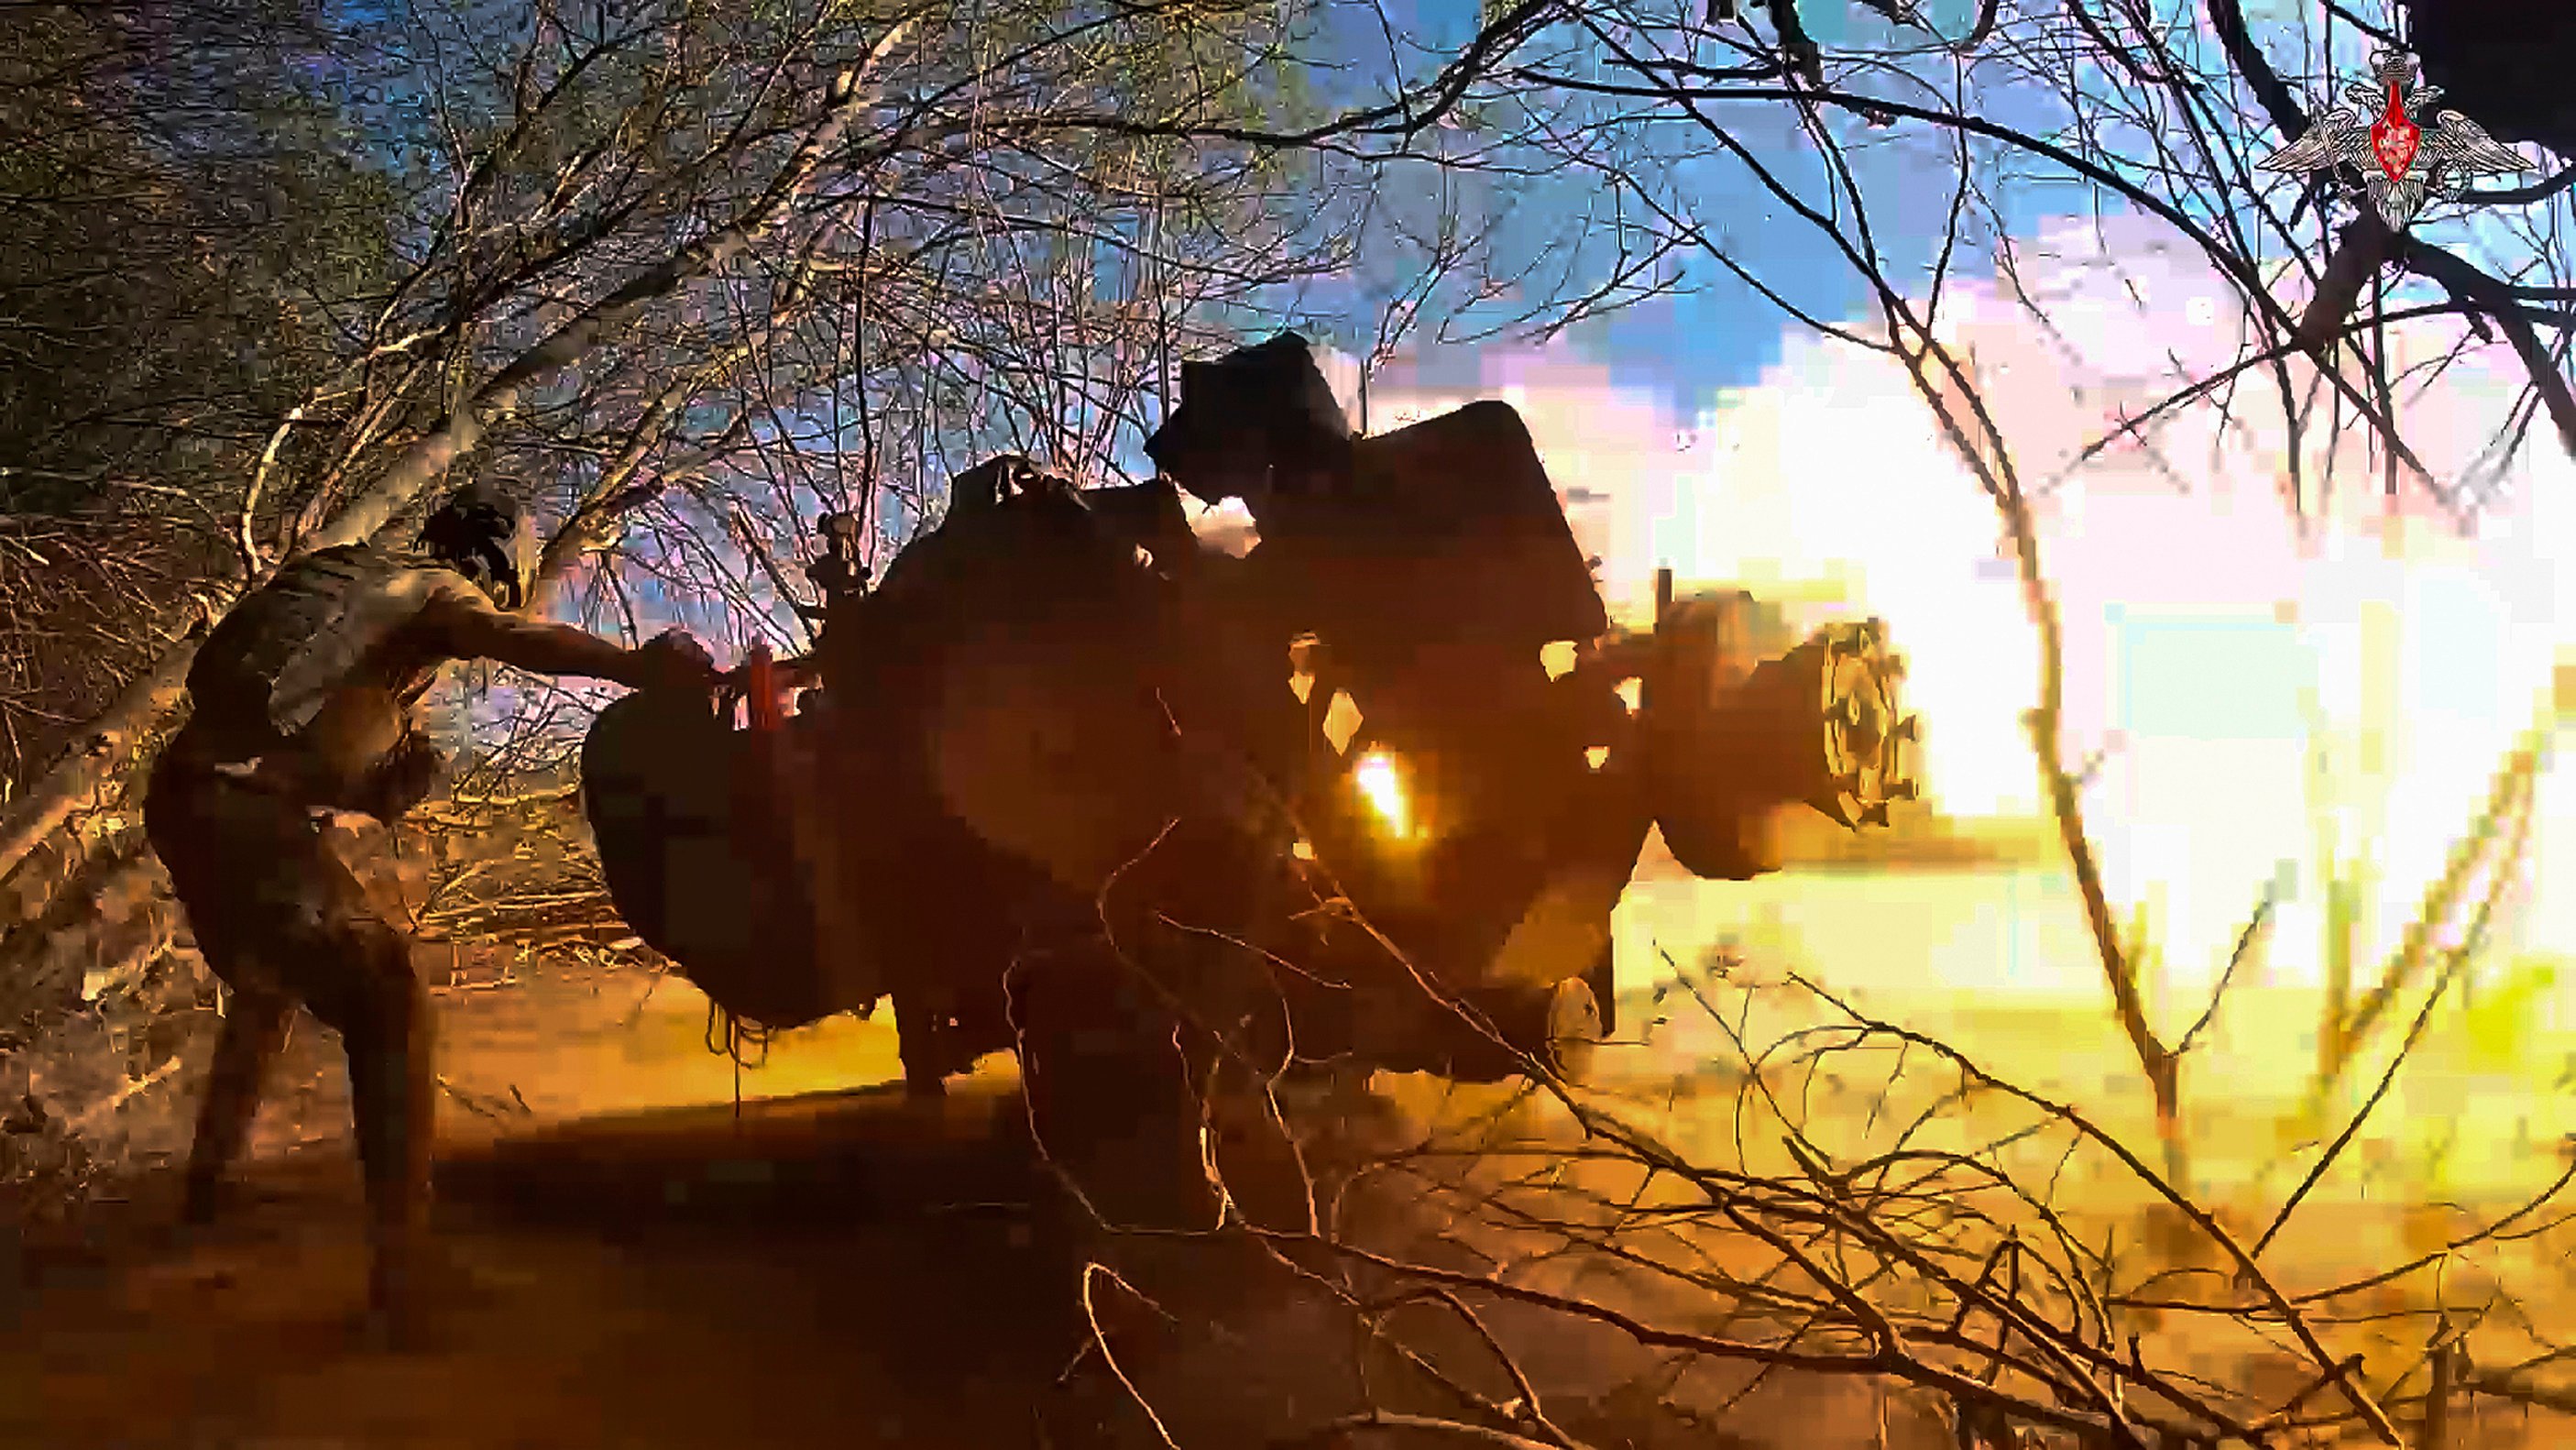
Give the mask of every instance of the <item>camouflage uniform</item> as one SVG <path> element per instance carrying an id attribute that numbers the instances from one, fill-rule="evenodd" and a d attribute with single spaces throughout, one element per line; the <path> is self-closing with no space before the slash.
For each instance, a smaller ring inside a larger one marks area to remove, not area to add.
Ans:
<path id="1" fill-rule="evenodd" d="M 408 940 L 325 843 L 322 826 L 338 810 L 397 817 L 428 793 L 438 758 L 409 715 L 445 660 L 407 641 L 403 628 L 440 594 L 490 610 L 482 590 L 464 575 L 426 558 L 358 546 L 322 551 L 296 563 L 242 602 L 207 639 L 188 678 L 194 714 L 163 754 L 149 782 L 145 820 L 208 965 L 231 991 L 188 1170 L 188 1215 L 199 1222 L 211 1214 L 222 1172 L 239 1153 L 258 1104 L 261 1076 L 281 1044 L 294 1006 L 306 1007 L 340 1034 L 347 1054 L 357 1138 L 378 1255 L 375 1288 L 379 1306 L 402 1292 L 396 1281 L 427 1203 L 433 1082 L 426 997 L 411 965 Z M 349 699 L 382 718 L 353 731 L 340 720 Z"/>

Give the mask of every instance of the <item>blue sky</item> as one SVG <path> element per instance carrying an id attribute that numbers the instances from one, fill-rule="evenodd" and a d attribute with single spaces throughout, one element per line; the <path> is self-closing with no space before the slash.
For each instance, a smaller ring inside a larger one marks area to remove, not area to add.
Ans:
<path id="1" fill-rule="evenodd" d="M 1701 416 L 1725 393 L 1754 385 L 1780 361 L 1784 344 L 1805 329 L 1705 254 L 1684 254 L 1681 263 L 1689 291 L 1626 308 L 1572 330 L 1562 341 L 1565 353 L 1601 368 L 1610 387 L 1656 398 L 1681 420 Z M 1708 219 L 1734 263 L 1815 316 L 1864 315 L 1870 297 L 1846 261 L 1730 157 L 1719 155 L 1685 167 L 1676 201 L 1689 217 Z M 1870 132 L 1838 117 L 1891 277 L 1918 294 L 1938 247 L 1954 171 L 1951 133 L 1918 122 Z M 1470 181 L 1466 201 L 1502 212 L 1498 248 L 1539 266 L 1563 264 L 1546 244 L 1572 208 L 1594 204 L 1604 192 L 1581 172 L 1479 192 Z M 1817 196 L 1822 171 L 1790 105 L 1779 101 L 1747 101 L 1714 110 L 1736 138 L 1802 195 Z M 1363 6 L 1334 7 L 1344 26 L 1325 39 L 1344 68 L 1320 79 L 1330 103 L 1364 105 L 1382 99 L 1391 79 L 1386 37 Z M 1390 20 L 1415 44 L 1402 58 L 1403 76 L 1418 84 L 1467 42 L 1477 22 L 1477 0 L 1388 0 Z M 1402 278 L 1385 274 L 1385 252 L 1374 252 L 1372 276 L 1307 289 L 1302 328 L 1348 350 L 1370 335 L 1376 308 L 1364 289 L 1383 294 Z M 1412 387 L 1486 392 L 1510 338 L 1482 345 L 1407 348 L 1404 370 Z M 1843 0 L 1809 0 L 1807 25 L 1823 49 L 1922 47 L 1929 39 Z M 1999 191 L 2005 224 L 2017 235 L 2031 235 L 2050 214 L 2090 207 L 2096 199 L 2078 187 L 2017 185 Z M 2036 124 L 2047 103 L 1980 83 L 1996 121 Z M 1926 18 L 1943 35 L 1963 34 L 1972 23 L 1975 0 L 1930 0 Z M 1390 205 L 1423 207 L 1430 192 L 1418 170 L 1399 174 L 1380 191 Z M 1679 150 L 1714 146 L 1699 128 L 1678 120 L 1661 139 Z M 1124 465 L 1143 476 L 1142 430 L 1130 430 L 1119 447 Z M 1953 258 L 1954 268 L 1978 276 L 1991 271 L 1973 244 Z M 1562 30 L 1542 39 L 1542 48 L 1567 38 Z M 1769 35 L 1768 12 L 1758 12 L 1760 34 Z"/>
<path id="2" fill-rule="evenodd" d="M 1705 411 L 1721 392 L 1754 384 L 1776 361 L 1792 320 L 1713 259 L 1699 253 L 1682 259 L 1689 292 L 1637 305 L 1576 327 L 1564 339 L 1578 357 L 1606 368 L 1613 385 L 1659 394 L 1683 417 Z M 1732 158 L 1719 156 L 1687 169 L 1682 200 L 1693 217 L 1711 220 L 1734 262 L 1817 316 L 1853 316 L 1868 307 L 1869 295 L 1846 261 Z M 1903 282 L 1922 276 L 1936 255 L 1954 167 L 1948 134 L 1913 122 L 1885 131 L 1844 130 L 1891 275 Z M 1788 105 L 1764 100 L 1713 110 L 1739 140 L 1794 189 L 1811 196 L 1820 171 Z M 1922 45 L 1927 38 L 1844 0 L 1812 0 L 1803 8 L 1806 26 L 1830 58 L 1840 48 Z M 1391 0 L 1388 13 L 1431 45 L 1454 55 L 1476 25 L 1477 0 Z M 1506 250 L 1534 249 L 1578 195 L 1579 181 L 1520 189 L 1499 240 Z M 1997 199 L 2009 230 L 2027 236 L 2050 214 L 2092 208 L 2093 198 L 2074 187 L 2005 187 Z M 1423 386 L 1474 386 L 1492 346 L 1426 349 L 1407 360 Z M 1348 84 L 1383 86 L 1388 71 L 1384 36 L 1373 25 L 1354 26 L 1334 39 L 1354 63 Z M 1976 0 L 1930 0 L 1922 7 L 1929 23 L 1943 35 L 1963 35 L 1972 24 Z M 2016 99 L 1981 78 L 1991 118 L 2008 124 L 2044 114 L 2036 98 Z M 1365 334 L 1370 313 L 1339 298 L 1317 297 L 1318 310 L 1350 333 Z M 1672 146 L 1695 149 L 1712 143 L 1685 120 L 1666 133 Z M 1432 58 L 1415 54 L 1405 68 L 1416 79 L 1432 73 Z M 1964 248 L 1955 265 L 1978 268 L 1973 251 Z M 1757 29 L 1770 35 L 1766 10 Z"/>
<path id="3" fill-rule="evenodd" d="M 1778 360 L 1783 338 L 1794 326 L 1777 308 L 1704 254 L 1683 257 L 1689 293 L 1628 308 L 1573 330 L 1564 340 L 1575 355 L 1606 367 L 1612 384 L 1660 394 L 1684 417 L 1705 411 L 1723 391 L 1751 385 Z M 1870 299 L 1846 263 L 1729 157 L 1688 167 L 1680 200 L 1692 217 L 1711 220 L 1733 261 L 1818 316 L 1850 316 L 1865 310 Z M 1952 167 L 1946 132 L 1908 122 L 1884 133 L 1845 129 L 1864 194 L 1871 198 L 1880 243 L 1899 281 L 1917 279 L 1934 255 Z M 1503 249 L 1533 260 L 1532 273 L 1563 258 L 1541 249 L 1571 208 L 1599 199 L 1600 190 L 1575 176 L 1509 188 L 1489 200 L 1508 216 L 1499 239 Z M 1413 44 L 1402 61 L 1404 76 L 1419 83 L 1464 45 L 1478 25 L 1480 0 L 1386 0 L 1389 19 Z M 1365 104 L 1382 98 L 1391 75 L 1386 36 L 1366 6 L 1332 6 L 1336 24 L 1326 51 L 1347 68 L 1326 80 L 1335 99 Z M 1818 173 L 1790 106 L 1763 101 L 1738 103 L 1715 112 L 1746 146 L 1802 191 L 1813 190 Z M 1929 37 L 1897 26 L 1850 0 L 1806 0 L 1803 21 L 1830 58 L 1838 50 L 1923 46 Z M 2017 235 L 2031 234 L 2048 214 L 2087 208 L 2093 199 L 2075 188 L 2019 186 L 2001 192 L 2006 225 Z M 1375 309 L 1347 288 L 1318 288 L 1308 296 L 1315 321 L 1345 347 L 1368 334 Z M 1406 359 L 1420 383 L 1471 385 L 1483 375 L 1492 346 L 1427 348 Z M 1923 0 L 1925 19 L 1943 36 L 1966 33 L 1978 0 Z M 1981 82 L 1997 121 L 2027 120 L 2041 110 Z M 1708 144 L 1697 128 L 1677 122 L 1664 137 L 1677 148 Z M 1122 440 L 1126 466 L 1144 471 L 1141 433 Z M 380 14 L 378 0 L 351 0 L 344 8 L 358 18 Z M 1768 11 L 1748 5 L 1755 34 L 1771 35 Z M 1403 205 L 1419 172 L 1385 189 Z M 1563 27 L 1542 38 L 1541 47 L 1570 42 L 1572 31 Z"/>
<path id="4" fill-rule="evenodd" d="M 1577 335 L 1578 347 L 1607 366 L 1615 384 L 1666 388 L 1688 412 L 1705 405 L 1716 390 L 1750 385 L 1776 361 L 1787 320 L 1769 300 L 1702 258 L 1691 269 L 1707 284 L 1694 295 L 1651 305 L 1626 325 L 1585 327 Z M 1820 316 L 1851 316 L 1868 306 L 1868 294 L 1843 257 L 1820 243 L 1820 234 L 1789 213 L 1744 169 L 1728 161 L 1711 164 L 1697 193 L 1701 216 L 1744 215 L 1728 239 L 1738 264 Z M 1897 144 L 1853 153 L 1860 188 L 1879 208 L 1878 237 L 1895 275 L 1904 278 L 1930 266 L 1941 238 L 1934 225 L 1946 209 L 1952 164 L 1942 135 L 1910 123 L 1891 133 Z M 1743 104 L 1718 113 L 1768 166 L 1813 153 L 1782 103 Z M 1847 3 L 1809 3 L 1801 8 L 1807 27 L 1828 56 L 1843 45 L 1887 43 L 1893 30 L 1882 18 Z M 1974 0 L 1929 0 L 1925 18 L 1945 35 L 1965 33 Z M 2007 226 L 2022 234 L 2045 214 L 2038 195 L 2017 187 L 2004 195 Z M 1780 173 L 1797 186 L 1802 168 L 1787 166 Z M 1915 162 L 1929 146 L 1936 154 L 1929 166 Z"/>

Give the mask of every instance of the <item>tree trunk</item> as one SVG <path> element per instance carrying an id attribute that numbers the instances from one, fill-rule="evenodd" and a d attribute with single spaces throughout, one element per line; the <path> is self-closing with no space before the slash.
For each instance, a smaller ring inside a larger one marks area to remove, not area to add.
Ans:
<path id="1" fill-rule="evenodd" d="M 0 938 L 0 1030 L 36 1036 L 82 999 L 89 977 L 127 975 L 161 950 L 169 938 L 149 923 L 160 882 L 157 860 L 140 840 L 129 840 L 97 854 L 73 868 L 38 912 Z"/>
<path id="2" fill-rule="evenodd" d="M 91 726 L 0 827 L 0 879 L 12 873 L 28 855 L 80 811 L 97 808 L 125 767 L 132 763 L 136 744 L 158 730 L 177 708 L 184 694 L 186 674 L 205 632 L 202 625 L 176 641 L 147 673 L 135 681 Z"/>

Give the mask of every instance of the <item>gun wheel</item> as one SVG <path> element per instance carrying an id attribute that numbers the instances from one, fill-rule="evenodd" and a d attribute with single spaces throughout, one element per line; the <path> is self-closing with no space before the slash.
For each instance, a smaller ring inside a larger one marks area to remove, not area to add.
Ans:
<path id="1" fill-rule="evenodd" d="M 1904 671 L 1902 659 L 1886 649 L 1884 624 L 1874 618 L 1862 623 L 1833 627 L 1819 634 L 1825 658 L 1819 676 L 1826 771 L 1834 789 L 1830 801 L 1816 801 L 1817 806 L 1851 826 L 1888 824 L 1890 802 L 1914 799 L 1920 791 L 1906 760 L 1920 730 L 1916 718 L 1901 713 L 1899 693 Z"/>

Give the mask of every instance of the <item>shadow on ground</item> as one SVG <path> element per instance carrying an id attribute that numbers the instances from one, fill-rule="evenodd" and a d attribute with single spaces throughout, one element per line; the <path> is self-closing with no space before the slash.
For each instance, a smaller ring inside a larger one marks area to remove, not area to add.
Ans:
<path id="1" fill-rule="evenodd" d="M 351 1326 L 365 1266 L 353 1169 L 342 1152 L 306 1151 L 260 1166 L 223 1224 L 184 1237 L 165 1229 L 174 1185 L 148 1178 L 68 1231 L 25 1241 L 0 1330 L 0 1445 L 108 1447 L 1032 1445 L 1154 1443 L 1151 1428 L 1093 1358 L 1066 1374 L 1080 1341 L 1074 1237 L 1011 1123 L 1017 1095 L 981 1083 L 930 1106 L 881 1090 L 612 1117 L 531 1130 L 442 1161 L 440 1236 L 471 1289 L 443 1312 L 432 1348 L 402 1357 L 367 1351 Z M 1257 1406 L 1266 1387 L 1243 1375 L 1174 1414 L 1237 1427 L 1216 1443 L 1247 1443 L 1240 1418 L 1328 1414 L 1332 1378 L 1298 1368 L 1284 1400 Z M 1159 1331 L 1145 1315 L 1130 1368 L 1141 1375 L 1190 1314 L 1167 1298 L 1177 1315 Z"/>
<path id="2" fill-rule="evenodd" d="M 426 1351 L 396 1356 L 369 1350 L 354 1325 L 366 1269 L 356 1177 L 341 1133 L 259 1161 L 227 1218 L 205 1232 L 173 1233 L 174 1181 L 145 1177 L 61 1230 L 0 1237 L 0 1308 L 0 1446 L 217 1450 L 332 1450 L 336 1447 L 1052 1447 L 1283 1445 L 1364 1405 L 1352 1320 L 1242 1244 L 1109 1244 L 1082 1232 L 1027 1145 L 1017 1080 L 1005 1070 L 960 1080 L 940 1103 L 910 1103 L 895 1086 L 697 1105 L 499 1120 L 457 1112 L 443 1121 L 438 1237 L 466 1285 Z M 1479 1312 L 1536 1383 L 1556 1421 L 1599 1450 L 1742 1450 L 1918 1444 L 1859 1383 L 1776 1375 L 1756 1391 L 1736 1366 L 1679 1387 L 1625 1336 L 1495 1304 Z M 612 1098 L 659 1063 L 566 1046 L 501 1055 L 484 1033 L 457 1068 L 523 1073 L 538 1101 Z M 1374 1247 L 1474 1272 L 1485 1261 L 1409 1197 L 1371 1204 L 1356 1232 Z M 1479 1334 L 1416 1304 L 1403 1332 L 1453 1378 L 1496 1402 L 1516 1393 Z M 1456 1404 L 1379 1349 L 1371 1354 L 1375 1403 L 1403 1413 L 1456 1414 Z M 315 1126 L 283 1112 L 270 1141 L 297 1142 Z M 1117 1358 L 1080 1352 L 1095 1313 Z M 1091 1275 L 1091 1310 L 1077 1289 L 1095 1252 L 1124 1276 Z M 1639 1406 L 1619 1387 L 1648 1380 L 1667 1385 Z M 1369 1446 L 1458 1443 L 1378 1432 Z"/>

